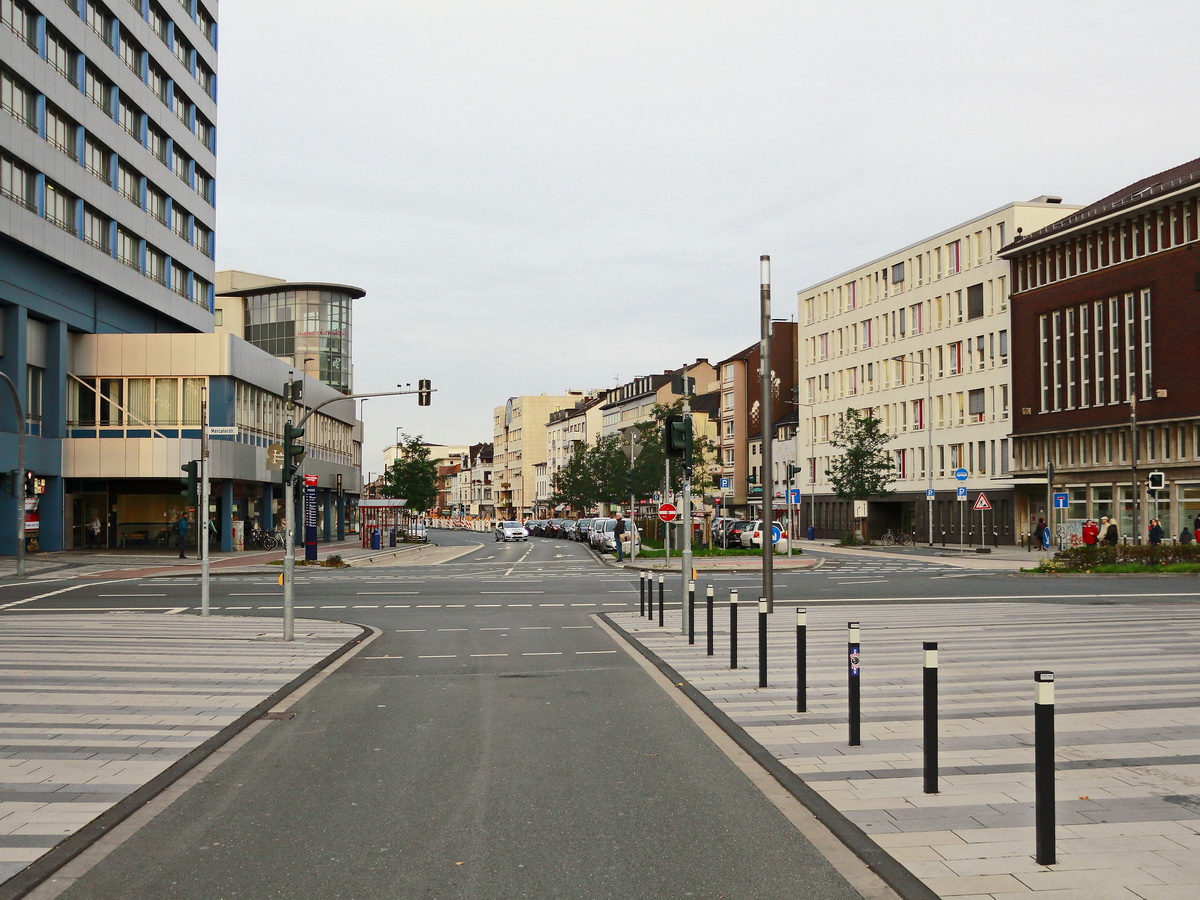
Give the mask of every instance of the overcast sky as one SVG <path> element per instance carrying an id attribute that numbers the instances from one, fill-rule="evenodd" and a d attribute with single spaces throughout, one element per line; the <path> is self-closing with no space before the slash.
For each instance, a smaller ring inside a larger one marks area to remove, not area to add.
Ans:
<path id="1" fill-rule="evenodd" d="M 1200 5 L 1194 1 L 1020 0 L 1013 2 L 582 0 L 228 0 L 220 5 L 217 264 L 297 280 L 356 284 L 368 292 L 354 307 L 355 390 L 366 393 L 429 377 L 438 391 L 427 409 L 409 397 L 367 401 L 363 469 L 377 472 L 398 428 L 440 444 L 492 440 L 492 409 L 516 395 L 605 387 L 705 357 L 715 362 L 758 340 L 759 255 L 772 256 L 774 315 L 794 319 L 798 290 L 1009 202 L 1051 193 L 1084 205 L 1137 179 L 1200 156 L 1200 119 L 1196 114 Z"/>

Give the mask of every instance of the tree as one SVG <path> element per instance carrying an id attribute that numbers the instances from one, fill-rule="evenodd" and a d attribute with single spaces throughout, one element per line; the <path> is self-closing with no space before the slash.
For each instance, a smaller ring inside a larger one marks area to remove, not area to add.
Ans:
<path id="1" fill-rule="evenodd" d="M 661 489 L 666 457 L 663 444 L 663 429 L 666 418 L 670 415 L 681 413 L 684 401 L 680 398 L 671 405 L 655 404 L 651 410 L 652 420 L 636 425 L 639 432 L 638 442 L 640 449 L 634 467 L 636 492 L 641 496 L 647 496 Z M 715 446 L 711 440 L 694 430 L 692 459 L 693 471 L 691 482 L 693 489 L 702 488 L 712 482 L 712 467 L 709 461 L 715 458 Z M 671 489 L 676 491 L 682 488 L 683 478 L 680 464 L 676 463 L 671 466 Z M 693 423 L 702 421 L 702 417 L 694 414 Z"/>
<path id="2" fill-rule="evenodd" d="M 430 450 L 424 445 L 422 436 L 406 436 L 400 447 L 400 457 L 387 468 L 384 478 L 384 484 L 380 492 L 385 498 L 406 499 L 408 510 L 423 511 L 432 507 L 438 495 L 438 477 L 437 466 L 430 458 Z"/>
<path id="3" fill-rule="evenodd" d="M 892 493 L 890 486 L 895 477 L 895 467 L 891 456 L 884 448 L 891 438 L 881 430 L 882 422 L 868 411 L 863 412 L 850 407 L 829 442 L 835 449 L 842 451 L 841 455 L 834 457 L 825 472 L 838 498 L 850 500 L 865 500 L 873 496 L 885 496 Z"/>

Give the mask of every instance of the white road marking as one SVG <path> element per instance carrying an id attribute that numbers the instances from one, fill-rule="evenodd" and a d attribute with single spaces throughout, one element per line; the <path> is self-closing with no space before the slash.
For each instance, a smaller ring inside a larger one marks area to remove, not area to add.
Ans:
<path id="1" fill-rule="evenodd" d="M 421 655 L 416 658 L 420 659 L 450 659 L 457 658 L 457 655 L 452 654 L 450 655 Z"/>
<path id="2" fill-rule="evenodd" d="M 101 598 L 128 598 L 151 597 L 165 597 L 166 593 L 125 593 L 121 594 L 98 594 L 97 596 Z"/>
<path id="3" fill-rule="evenodd" d="M 417 595 L 421 592 L 413 591 L 359 591 L 357 595 L 374 595 L 389 596 L 412 595 Z"/>
<path id="4" fill-rule="evenodd" d="M 590 629 L 595 626 L 589 625 L 578 625 L 576 626 L 561 626 L 562 630 L 577 629 Z"/>
<path id="5" fill-rule="evenodd" d="M 468 631 L 468 628 L 462 627 L 464 628 L 442 628 L 436 629 L 440 632 L 449 632 Z"/>
<path id="6" fill-rule="evenodd" d="M 537 595 L 544 594 L 546 591 L 481 591 L 480 593 L 484 595 Z"/>
<path id="7" fill-rule="evenodd" d="M 422 628 L 418 629 L 398 629 L 396 633 L 421 633 L 427 631 L 427 629 Z"/>
<path id="8" fill-rule="evenodd" d="M 524 656 L 531 656 L 554 655 L 564 655 L 559 651 L 540 651 L 536 652 L 525 652 L 520 655 Z"/>
<path id="9" fill-rule="evenodd" d="M 618 652 L 615 650 L 607 650 L 603 651 L 574 651 L 578 655 L 587 655 L 610 654 L 614 654 Z"/>
<path id="10" fill-rule="evenodd" d="M 471 654 L 469 658 L 499 657 L 506 657 L 510 654 L 504 653 L 489 653 L 487 654 Z"/>

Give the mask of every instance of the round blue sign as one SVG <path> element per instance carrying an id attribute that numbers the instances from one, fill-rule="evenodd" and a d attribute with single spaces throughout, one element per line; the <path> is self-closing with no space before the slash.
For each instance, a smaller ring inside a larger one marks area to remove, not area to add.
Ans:
<path id="1" fill-rule="evenodd" d="M 772 525 L 772 544 L 777 544 L 782 537 L 782 533 L 781 528 L 777 525 Z"/>
<path id="2" fill-rule="evenodd" d="M 960 481 L 966 481 L 969 475 L 968 470 L 964 468 L 959 468 L 955 470 L 954 475 L 955 478 Z"/>
<path id="3" fill-rule="evenodd" d="M 1043 549 L 1049 549 L 1051 542 L 1051 529 L 1047 527 L 1043 529 L 1042 538 L 1042 545 Z"/>

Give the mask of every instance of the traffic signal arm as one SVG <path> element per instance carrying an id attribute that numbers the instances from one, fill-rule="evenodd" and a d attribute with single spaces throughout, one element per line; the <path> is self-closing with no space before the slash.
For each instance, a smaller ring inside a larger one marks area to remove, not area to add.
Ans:
<path id="1" fill-rule="evenodd" d="M 305 433 L 305 428 L 287 422 L 284 428 L 284 456 L 282 472 L 282 480 L 285 485 L 291 482 L 305 455 L 305 449 L 299 442 Z"/>

